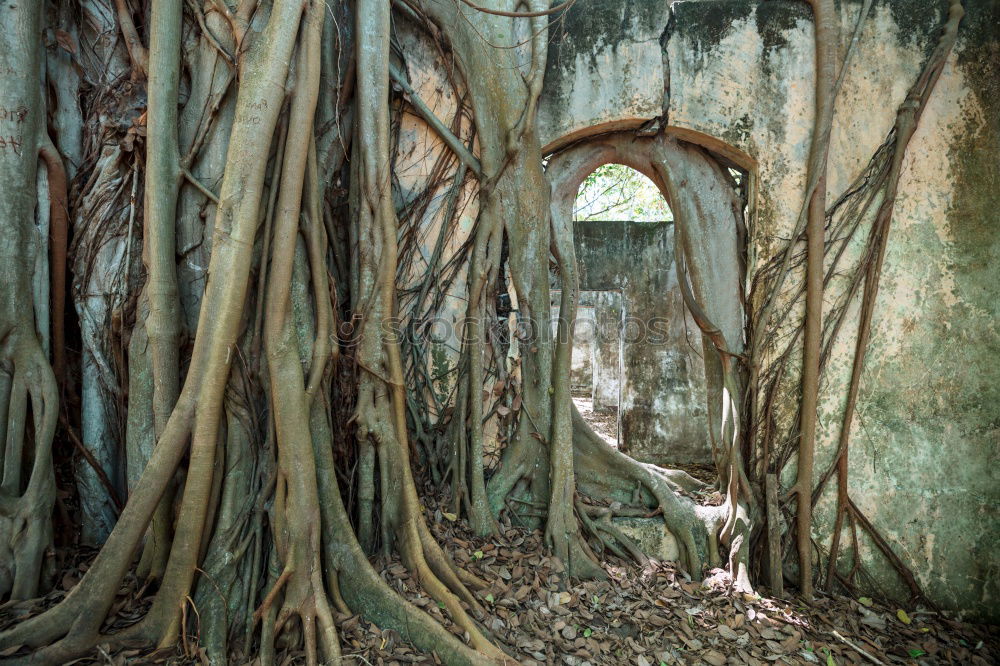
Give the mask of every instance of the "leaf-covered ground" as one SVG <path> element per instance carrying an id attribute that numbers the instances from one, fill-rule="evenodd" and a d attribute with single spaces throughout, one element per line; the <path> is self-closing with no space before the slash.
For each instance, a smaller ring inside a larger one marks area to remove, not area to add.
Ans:
<path id="1" fill-rule="evenodd" d="M 921 609 L 891 607 L 866 599 L 824 596 L 807 606 L 795 600 L 741 595 L 730 590 L 725 574 L 719 570 L 708 585 L 690 579 L 668 562 L 645 568 L 615 560 L 606 564 L 608 581 L 567 582 L 559 565 L 543 553 L 541 533 L 505 525 L 500 538 L 473 539 L 459 523 L 450 522 L 434 511 L 433 530 L 457 563 L 490 583 L 489 589 L 476 593 L 490 613 L 482 623 L 507 653 L 523 664 L 597 665 L 722 664 L 993 664 L 1000 660 L 999 628 L 961 623 Z M 356 655 L 360 663 L 430 662 L 393 636 L 382 635 L 362 621 L 353 620 L 347 652 Z M 387 582 L 448 626 L 447 614 L 419 592 L 400 564 L 392 563 L 382 571 Z"/>
<path id="2" fill-rule="evenodd" d="M 785 600 L 738 594 L 729 589 L 726 575 L 720 571 L 706 584 L 691 579 L 667 562 L 645 568 L 618 560 L 606 562 L 608 581 L 568 582 L 557 563 L 543 553 L 541 533 L 503 523 L 500 537 L 485 539 L 472 538 L 461 521 L 453 522 L 438 508 L 427 511 L 432 530 L 458 564 L 489 583 L 489 587 L 476 593 L 488 614 L 480 620 L 488 633 L 512 658 L 511 663 L 534 664 L 594 665 L 727 664 L 992 664 L 1000 662 L 1000 627 L 962 623 L 926 610 L 885 605 L 872 600 L 822 595 L 809 607 L 791 598 Z M 346 662 L 360 665 L 379 664 L 440 663 L 434 656 L 420 653 L 393 631 L 382 631 L 356 615 L 337 618 Z M 101 646 L 80 664 L 209 664 L 194 634 L 179 646 L 157 652 Z M 60 589 L 35 602 L 0 606 L 0 628 L 57 602 L 78 581 L 93 552 L 80 551 L 62 575 Z M 399 561 L 382 562 L 382 574 L 392 587 L 461 636 L 439 605 L 422 593 Z M 132 578 L 123 587 L 105 631 L 113 631 L 138 620 L 149 604 Z M 279 654 L 279 664 L 305 663 L 303 654 L 287 651 Z M 254 654 L 232 663 L 255 663 Z M 7 650 L 0 658 L 14 655 L 18 650 Z"/>

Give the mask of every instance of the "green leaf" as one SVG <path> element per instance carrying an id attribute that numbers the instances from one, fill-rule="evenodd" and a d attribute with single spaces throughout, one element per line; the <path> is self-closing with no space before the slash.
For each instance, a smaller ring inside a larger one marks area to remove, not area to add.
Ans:
<path id="1" fill-rule="evenodd" d="M 911 624 L 911 620 L 906 611 L 902 609 L 898 609 L 896 614 L 898 619 L 903 623 L 907 625 Z"/>
<path id="2" fill-rule="evenodd" d="M 909 657 L 916 658 L 922 656 L 927 653 L 921 649 L 917 648 L 912 648 L 908 650 Z"/>
<path id="3" fill-rule="evenodd" d="M 836 663 L 832 656 L 832 654 L 829 648 L 822 648 L 826 655 L 826 666 L 836 666 Z"/>
<path id="4" fill-rule="evenodd" d="M 478 550 L 473 553 L 473 558 L 477 560 L 481 559 L 485 556 L 484 555 L 483 551 L 479 550 Z"/>
<path id="5" fill-rule="evenodd" d="M 444 609 L 445 608 L 445 604 L 443 602 L 439 601 L 438 600 L 437 605 L 440 609 Z"/>
<path id="6" fill-rule="evenodd" d="M 858 600 L 859 603 L 866 607 L 870 607 L 873 605 L 873 601 L 871 598 L 867 597 L 860 597 Z"/>
<path id="7" fill-rule="evenodd" d="M 491 593 L 485 597 L 485 600 L 489 603 L 494 603 L 494 595 Z"/>
<path id="8" fill-rule="evenodd" d="M 592 629 L 588 627 L 583 630 L 583 636 L 586 637 L 590 637 L 593 633 Z"/>

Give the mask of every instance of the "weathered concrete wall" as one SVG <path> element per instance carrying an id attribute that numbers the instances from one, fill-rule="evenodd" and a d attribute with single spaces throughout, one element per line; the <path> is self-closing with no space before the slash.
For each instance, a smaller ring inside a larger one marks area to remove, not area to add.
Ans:
<path id="1" fill-rule="evenodd" d="M 625 313 L 622 356 L 623 360 L 620 401 L 620 446 L 636 459 L 659 464 L 711 462 L 711 452 L 707 428 L 704 367 L 701 355 L 700 334 L 684 308 L 676 276 L 672 223 L 574 222 L 574 239 L 581 290 L 621 289 Z"/>
<path id="2" fill-rule="evenodd" d="M 575 390 L 588 388 L 593 382 L 593 348 L 595 341 L 595 332 L 592 326 L 586 325 L 579 325 L 574 328 L 574 341 L 572 353 L 570 375 L 571 388 Z M 593 306 L 581 304 L 578 309 L 578 321 L 588 322 L 593 320 Z"/>
<path id="3" fill-rule="evenodd" d="M 593 410 L 597 412 L 613 409 L 618 410 L 620 403 L 623 365 L 622 330 L 624 315 L 624 305 L 621 291 L 596 291 L 594 299 L 593 314 L 594 330 L 594 340 L 592 346 L 592 381 L 591 390 Z"/>
<path id="4" fill-rule="evenodd" d="M 573 331 L 573 344 L 571 357 L 570 378 L 571 390 L 576 391 L 589 389 L 593 381 L 593 349 L 596 339 L 593 323 L 593 304 L 594 292 L 581 292 L 577 310 L 577 317 Z M 561 296 L 561 290 L 553 289 L 551 293 L 552 304 L 550 310 L 552 321 L 552 334 L 554 338 L 558 335 L 559 300 Z"/>
<path id="5" fill-rule="evenodd" d="M 1000 49 L 996 40 L 1000 13 L 996 0 L 969 0 L 958 47 L 949 60 L 909 148 L 905 162 L 854 430 L 850 475 L 853 498 L 890 541 L 932 599 L 944 607 L 1000 618 L 1000 469 L 992 462 L 1000 458 L 1000 301 L 998 211 L 1000 207 Z M 786 242 L 802 201 L 807 150 L 813 123 L 813 46 L 811 15 L 807 3 L 786 1 L 708 0 L 669 3 L 662 0 L 578 0 L 563 22 L 555 24 L 540 114 L 542 141 L 552 147 L 603 129 L 637 126 L 651 120 L 727 143 L 751 158 L 754 184 L 748 244 L 748 278 Z M 834 200 L 868 161 L 893 124 L 895 112 L 937 38 L 946 2 L 879 1 L 866 21 L 840 94 L 832 137 L 828 180 L 829 200 Z M 828 466 L 836 444 L 853 346 L 853 320 L 835 347 L 822 389 L 817 466 Z M 866 541 L 861 554 L 882 588 L 899 591 L 900 583 Z M 842 2 L 841 55 L 852 32 L 861 2 Z M 829 492 L 818 506 L 816 539 L 827 545 L 831 507 Z"/>

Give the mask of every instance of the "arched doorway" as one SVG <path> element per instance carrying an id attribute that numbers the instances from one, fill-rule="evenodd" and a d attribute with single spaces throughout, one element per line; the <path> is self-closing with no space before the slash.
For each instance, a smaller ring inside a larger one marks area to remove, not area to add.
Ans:
<path id="1" fill-rule="evenodd" d="M 597 379 L 607 380 L 606 368 L 618 365 L 617 441 L 621 449 L 640 461 L 671 467 L 712 462 L 723 434 L 725 404 L 736 396 L 725 396 L 717 346 L 697 323 L 694 310 L 720 332 L 728 353 L 739 353 L 743 342 L 744 221 L 749 174 L 731 160 L 669 135 L 641 139 L 630 133 L 614 133 L 579 142 L 551 156 L 547 171 L 552 187 L 553 233 L 571 236 L 579 294 L 573 349 L 578 359 L 585 356 L 577 347 L 590 347 L 590 404 L 595 431 L 600 432 L 600 408 L 610 392 Z M 616 339 L 609 340 L 607 321 L 620 320 Z M 674 218 L 674 198 L 686 212 L 683 222 Z M 586 400 L 578 400 L 577 408 L 585 417 Z M 730 425 L 738 415 L 729 412 Z"/>

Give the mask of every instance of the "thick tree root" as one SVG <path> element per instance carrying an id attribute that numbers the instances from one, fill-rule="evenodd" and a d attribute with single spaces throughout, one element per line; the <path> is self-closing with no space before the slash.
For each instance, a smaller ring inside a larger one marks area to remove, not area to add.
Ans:
<path id="1" fill-rule="evenodd" d="M 613 448 L 593 432 L 574 407 L 574 453 L 576 457 L 578 487 L 584 494 L 628 506 L 616 510 L 587 507 L 585 523 L 592 531 L 604 532 L 599 536 L 605 545 L 610 545 L 609 536 L 623 546 L 628 554 L 642 565 L 648 555 L 638 552 L 638 547 L 616 531 L 608 519 L 614 515 L 627 516 L 644 515 L 635 511 L 636 505 L 646 508 L 646 516 L 662 515 L 666 528 L 678 540 L 680 564 L 692 577 L 701 577 L 708 568 L 715 568 L 724 564 L 721 553 L 724 547 L 727 552 L 727 568 L 737 589 L 748 593 L 752 591 L 747 574 L 749 522 L 745 507 L 738 503 L 734 504 L 735 488 L 728 489 L 728 500 L 720 506 L 700 506 L 676 492 L 681 489 L 689 491 L 705 487 L 702 483 L 685 473 L 638 462 Z M 612 548 L 619 556 L 623 556 L 623 550 Z M 734 476 L 730 484 L 738 484 L 738 478 Z"/>
<path id="2" fill-rule="evenodd" d="M 0 477 L 0 598 L 28 599 L 38 592 L 52 537 L 51 517 L 55 496 L 51 449 L 59 412 L 58 386 L 44 350 L 49 314 L 47 290 L 32 287 L 34 277 L 48 278 L 45 267 L 36 272 L 35 260 L 47 239 L 39 239 L 36 227 L 38 157 L 42 157 L 49 169 L 49 226 L 57 237 L 52 249 L 63 252 L 65 236 L 65 178 L 47 136 L 45 103 L 40 94 L 45 52 L 37 47 L 45 9 L 38 3 L 12 4 L 0 14 L 0 40 L 5 45 L 0 55 L 0 70 L 14 74 L 4 79 L 0 91 L 0 106 L 3 110 L 5 133 L 10 132 L 0 153 L 0 177 L 4 193 L 0 200 Z M 65 253 L 51 270 L 57 279 L 64 278 Z M 29 460 L 32 466 L 28 478 L 23 478 Z"/>
<path id="3" fill-rule="evenodd" d="M 51 448 L 57 420 L 58 392 L 54 375 L 33 333 L 26 335 L 14 333 L 7 342 L 15 347 L 8 357 L 12 371 L 9 379 L 0 375 L 0 423 L 4 436 L 0 440 L 0 460 L 3 466 L 0 488 L 0 597 L 21 600 L 35 597 L 42 582 L 44 564 L 52 562 L 47 554 L 52 542 L 52 511 L 55 501 L 55 482 L 52 465 Z M 33 441 L 33 464 L 29 477 L 22 493 L 21 470 L 27 441 Z M 30 412 L 33 416 L 33 437 L 27 437 L 25 418 Z"/>
<path id="4" fill-rule="evenodd" d="M 321 515 L 323 564 L 329 580 L 336 579 L 336 586 L 330 591 L 339 608 L 341 604 L 354 610 L 383 629 L 392 629 L 424 651 L 437 653 L 446 664 L 490 664 L 498 661 L 478 652 L 463 643 L 428 615 L 402 598 L 387 585 L 370 564 L 356 536 L 341 498 L 331 445 L 332 434 L 322 399 L 313 404 L 311 417 Z"/>
<path id="5" fill-rule="evenodd" d="M 573 412 L 573 429 L 574 457 L 578 488 L 586 495 L 630 505 L 637 499 L 647 508 L 661 512 L 667 528 L 678 540 L 681 566 L 693 576 L 700 576 L 705 565 L 716 566 L 717 562 L 710 556 L 710 531 L 698 507 L 690 500 L 675 493 L 673 486 L 676 482 L 656 466 L 639 462 L 618 451 L 593 432 L 574 407 Z"/>

